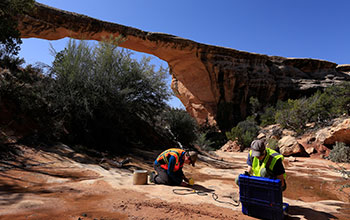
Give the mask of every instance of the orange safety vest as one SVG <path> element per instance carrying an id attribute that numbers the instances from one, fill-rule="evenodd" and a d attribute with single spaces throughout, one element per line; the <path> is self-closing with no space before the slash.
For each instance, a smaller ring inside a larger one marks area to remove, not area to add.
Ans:
<path id="1" fill-rule="evenodd" d="M 162 159 L 164 162 L 165 163 L 161 165 L 162 168 L 166 170 L 168 170 L 169 157 L 174 156 L 176 160 L 176 163 L 174 167 L 173 172 L 175 172 L 177 171 L 184 166 L 184 163 L 180 163 L 180 159 L 182 155 L 183 155 L 185 151 L 181 149 L 176 148 L 173 148 L 166 150 L 159 155 L 156 160 L 158 162 L 160 162 Z"/>

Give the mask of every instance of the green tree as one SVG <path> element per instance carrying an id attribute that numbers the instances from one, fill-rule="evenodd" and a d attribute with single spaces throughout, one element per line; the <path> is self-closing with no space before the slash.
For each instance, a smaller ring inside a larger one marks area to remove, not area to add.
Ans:
<path id="1" fill-rule="evenodd" d="M 1 0 L 0 3 L 0 57 L 7 55 L 11 56 L 12 55 L 17 55 L 20 49 L 20 45 L 22 42 L 20 38 L 20 33 L 17 28 L 18 23 L 17 20 L 18 16 L 33 9 L 34 4 L 35 0 Z"/>
<path id="2" fill-rule="evenodd" d="M 167 70 L 162 68 L 156 71 L 154 66 L 150 65 L 150 58 L 145 58 L 140 61 L 133 59 L 129 51 L 118 49 L 117 45 L 118 41 L 108 42 L 103 42 L 94 47 L 83 41 L 69 41 L 67 47 L 56 55 L 51 72 L 54 82 L 47 87 L 48 93 L 47 98 L 50 102 L 51 110 L 61 122 L 62 126 L 69 131 L 69 138 L 76 142 L 92 144 L 105 144 L 109 148 L 114 143 L 126 143 L 142 141 L 142 130 L 155 121 L 155 117 L 167 107 L 165 101 L 171 96 L 166 84 Z"/>
<path id="3" fill-rule="evenodd" d="M 284 107 L 280 107 L 278 111 L 276 112 L 275 117 L 276 122 L 280 124 L 282 127 L 291 129 L 299 133 L 302 132 L 305 127 L 305 126 L 308 121 L 308 101 L 305 97 L 301 99 L 293 100 L 289 99 L 285 104 L 284 102 Z"/>
<path id="4" fill-rule="evenodd" d="M 350 113 L 350 82 L 344 82 L 341 84 L 336 86 L 332 86 L 326 89 L 324 93 L 323 94 L 324 98 L 327 102 L 332 104 L 328 110 L 334 117 L 337 117 L 343 114 L 345 114 L 349 115 Z"/>
<path id="5" fill-rule="evenodd" d="M 259 115 L 261 107 L 261 104 L 258 99 L 254 97 L 250 97 L 249 101 L 251 114 L 255 116 L 256 118 Z"/>

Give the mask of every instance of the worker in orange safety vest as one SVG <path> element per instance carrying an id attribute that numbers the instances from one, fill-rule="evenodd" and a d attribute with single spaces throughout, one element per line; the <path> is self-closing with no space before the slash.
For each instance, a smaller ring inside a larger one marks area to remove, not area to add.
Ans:
<path id="1" fill-rule="evenodd" d="M 170 148 L 170 149 L 163 151 L 156 159 L 154 163 L 154 168 L 157 173 L 153 172 L 150 175 L 150 182 L 157 184 L 174 185 L 180 185 L 185 186 L 192 185 L 190 180 L 184 174 L 182 170 L 184 164 L 190 164 L 195 167 L 195 163 L 198 157 L 198 153 L 195 151 L 186 151 L 182 149 L 176 148 Z"/>

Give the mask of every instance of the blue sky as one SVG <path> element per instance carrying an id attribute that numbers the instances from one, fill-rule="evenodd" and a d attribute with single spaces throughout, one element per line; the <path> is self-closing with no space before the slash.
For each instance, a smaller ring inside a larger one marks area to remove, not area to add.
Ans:
<path id="1" fill-rule="evenodd" d="M 61 9 L 86 15 L 94 18 L 140 29 L 144 31 L 167 33 L 202 43 L 226 47 L 249 52 L 286 57 L 311 58 L 325 60 L 341 64 L 350 64 L 350 1 L 346 0 L 216 0 L 179 0 L 175 1 L 163 0 L 36 0 L 38 2 Z M 62 50 L 67 43 L 67 39 L 51 41 L 36 39 L 23 39 L 20 56 L 24 58 L 27 64 L 33 64 L 39 61 L 50 65 L 54 58 L 50 53 L 50 44 L 58 51 Z M 175 98 L 169 102 L 174 107 L 182 107 L 181 102 Z M 167 66 L 164 61 L 154 57 L 153 64 Z M 145 54 L 136 53 L 136 58 Z"/>

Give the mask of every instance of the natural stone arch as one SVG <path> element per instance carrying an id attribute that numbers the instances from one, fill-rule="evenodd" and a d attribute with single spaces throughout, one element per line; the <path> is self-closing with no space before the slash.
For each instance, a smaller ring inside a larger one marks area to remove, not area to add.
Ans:
<path id="1" fill-rule="evenodd" d="M 67 37 L 79 39 L 100 41 L 111 35 L 115 37 L 123 36 L 126 40 L 118 46 L 154 55 L 168 63 L 172 76 L 172 82 L 171 86 L 176 95 L 184 105 L 187 111 L 201 124 L 207 121 L 212 125 L 218 124 L 222 129 L 227 129 L 247 115 L 249 98 L 253 96 L 258 98 L 261 103 L 274 103 L 279 99 L 296 98 L 309 94 L 319 88 L 323 88 L 345 80 L 350 80 L 349 74 L 332 62 L 310 59 L 287 58 L 250 53 L 227 48 L 198 43 L 194 41 L 167 34 L 142 31 L 138 29 L 117 24 L 103 21 L 82 15 L 53 8 L 36 2 L 34 11 L 18 18 L 21 38 L 38 38 L 50 40 L 55 40 Z"/>

